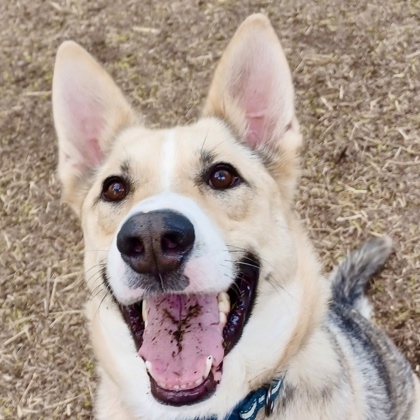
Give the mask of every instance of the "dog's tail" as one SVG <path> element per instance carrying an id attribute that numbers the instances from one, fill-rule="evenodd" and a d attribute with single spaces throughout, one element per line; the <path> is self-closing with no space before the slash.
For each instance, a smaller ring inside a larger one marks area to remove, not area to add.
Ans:
<path id="1" fill-rule="evenodd" d="M 390 237 L 386 236 L 379 238 L 372 238 L 368 240 L 358 249 L 350 253 L 348 257 L 339 265 L 332 275 L 333 300 L 337 303 L 349 305 L 354 307 L 368 317 L 370 310 L 366 306 L 367 302 L 364 296 L 364 289 L 369 280 L 383 265 L 392 251 L 392 241 Z"/>

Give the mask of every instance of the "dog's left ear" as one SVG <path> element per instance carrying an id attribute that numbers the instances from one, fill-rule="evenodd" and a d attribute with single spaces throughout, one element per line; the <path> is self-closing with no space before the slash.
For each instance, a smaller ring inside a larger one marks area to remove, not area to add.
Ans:
<path id="1" fill-rule="evenodd" d="M 270 160 L 286 161 L 289 156 L 295 162 L 294 156 L 301 143 L 301 138 L 294 110 L 294 92 L 290 70 L 281 45 L 267 17 L 260 14 L 256 14 L 247 18 L 238 29 L 223 55 L 214 76 L 204 110 L 204 115 L 218 117 L 226 121 L 245 142 L 251 148 L 258 151 Z"/>

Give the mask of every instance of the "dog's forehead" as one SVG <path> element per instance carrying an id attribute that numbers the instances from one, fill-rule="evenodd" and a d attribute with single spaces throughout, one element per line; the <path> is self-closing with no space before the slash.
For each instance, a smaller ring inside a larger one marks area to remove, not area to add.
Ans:
<path id="1" fill-rule="evenodd" d="M 206 118 L 187 126 L 178 126 L 171 128 L 154 130 L 141 127 L 131 127 L 122 132 L 116 140 L 110 158 L 110 166 L 120 165 L 125 162 L 136 168 L 150 168 L 151 173 L 164 177 L 175 175 L 171 171 L 198 165 L 209 163 L 210 156 L 215 160 L 238 159 L 238 153 L 246 155 L 247 151 L 235 137 L 229 127 L 221 121 L 213 118 Z"/>

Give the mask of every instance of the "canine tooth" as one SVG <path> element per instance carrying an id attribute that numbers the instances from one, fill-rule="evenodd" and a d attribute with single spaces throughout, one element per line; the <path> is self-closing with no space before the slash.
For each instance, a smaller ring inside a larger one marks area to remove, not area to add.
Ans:
<path id="1" fill-rule="evenodd" d="M 230 309 L 230 299 L 228 293 L 224 292 L 222 292 L 218 294 L 218 307 L 220 312 L 229 313 Z"/>
<path id="2" fill-rule="evenodd" d="M 228 293 L 226 292 L 220 292 L 217 297 L 218 298 L 218 302 L 225 301 L 229 303 L 230 306 L 230 298 Z"/>
<path id="3" fill-rule="evenodd" d="M 198 386 L 201 385 L 204 381 L 204 379 L 202 378 L 197 379 L 194 383 L 196 383 L 194 384 Z"/>
<path id="4" fill-rule="evenodd" d="M 147 323 L 147 314 L 148 316 L 147 311 L 146 300 L 144 299 L 142 303 L 142 315 L 143 321 L 144 321 L 146 325 Z"/>
<path id="5" fill-rule="evenodd" d="M 223 312 L 219 312 L 219 316 L 220 324 L 222 324 L 222 326 L 225 326 L 227 322 L 227 318 L 226 313 Z"/>
<path id="6" fill-rule="evenodd" d="M 145 361 L 145 366 L 148 372 L 151 374 L 152 368 L 152 363 L 149 361 Z"/>
<path id="7" fill-rule="evenodd" d="M 206 362 L 206 369 L 203 378 L 206 379 L 209 375 L 212 366 L 213 358 L 211 355 L 207 357 Z"/>

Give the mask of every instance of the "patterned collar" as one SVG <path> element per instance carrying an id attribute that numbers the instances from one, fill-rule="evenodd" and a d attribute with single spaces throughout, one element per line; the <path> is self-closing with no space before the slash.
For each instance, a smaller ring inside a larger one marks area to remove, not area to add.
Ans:
<path id="1" fill-rule="evenodd" d="M 282 378 L 273 380 L 269 386 L 263 386 L 255 391 L 251 391 L 244 400 L 242 400 L 224 420 L 255 420 L 258 413 L 265 406 L 265 414 L 267 418 L 272 414 L 274 407 L 274 403 L 279 394 L 283 384 L 284 376 Z M 196 420 L 219 420 L 215 415 L 211 417 L 193 419 Z"/>

